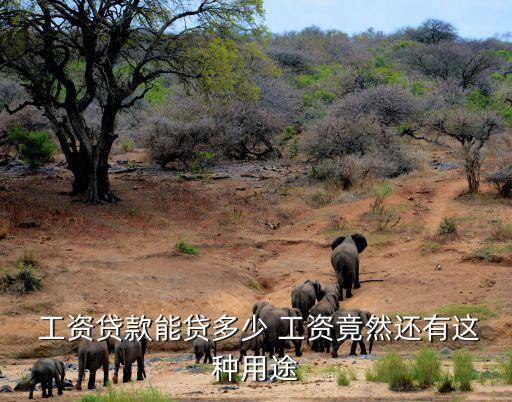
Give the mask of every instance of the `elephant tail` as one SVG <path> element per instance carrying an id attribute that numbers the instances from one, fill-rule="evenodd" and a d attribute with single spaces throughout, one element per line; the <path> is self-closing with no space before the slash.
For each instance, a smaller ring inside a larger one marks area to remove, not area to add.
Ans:
<path id="1" fill-rule="evenodd" d="M 142 352 L 142 356 L 144 356 L 146 352 L 147 348 L 147 342 L 148 342 L 146 337 L 143 337 L 140 342 L 141 342 Z"/>

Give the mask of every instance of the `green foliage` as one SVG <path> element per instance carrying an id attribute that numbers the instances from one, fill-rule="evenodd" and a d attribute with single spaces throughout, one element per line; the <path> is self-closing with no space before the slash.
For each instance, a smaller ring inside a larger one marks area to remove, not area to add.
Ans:
<path id="1" fill-rule="evenodd" d="M 414 378 L 418 383 L 421 388 L 426 389 L 433 385 L 440 378 L 441 368 L 441 363 L 435 350 L 429 347 L 423 347 L 416 356 L 413 366 L 413 374 Z"/>
<path id="2" fill-rule="evenodd" d="M 453 353 L 452 359 L 454 366 L 454 379 L 456 383 L 461 391 L 471 391 L 472 389 L 471 382 L 477 378 L 477 373 L 473 365 L 473 358 L 470 352 L 463 350 L 459 350 Z"/>
<path id="3" fill-rule="evenodd" d="M 348 368 L 339 368 L 335 371 L 335 375 L 336 383 L 340 386 L 346 386 L 350 385 L 350 382 L 353 381 L 357 380 L 357 374 L 354 368 L 350 367 L 346 367 Z"/>
<path id="4" fill-rule="evenodd" d="M 238 384 L 240 383 L 242 379 L 240 375 L 238 374 L 232 375 L 232 378 L 230 382 L 229 375 L 229 374 L 225 372 L 222 372 L 220 376 L 220 380 L 217 382 L 221 384 L 229 383 Z"/>
<path id="5" fill-rule="evenodd" d="M 286 152 L 289 157 L 293 159 L 297 157 L 300 149 L 299 140 L 299 134 L 297 130 L 294 126 L 286 126 L 278 140 L 278 144 L 282 152 Z"/>
<path id="6" fill-rule="evenodd" d="M 512 242 L 509 242 L 504 245 L 486 244 L 483 246 L 476 249 L 473 254 L 476 257 L 490 262 L 495 261 L 500 261 L 500 254 L 508 254 L 512 253 Z"/>
<path id="7" fill-rule="evenodd" d="M 439 393 L 448 393 L 456 390 L 455 389 L 453 382 L 453 377 L 450 373 L 449 371 L 444 371 L 441 375 L 437 388 Z"/>
<path id="8" fill-rule="evenodd" d="M 23 129 L 19 127 L 11 127 L 7 133 L 7 138 L 8 142 L 16 147 L 18 155 L 32 168 L 38 167 L 45 163 L 51 162 L 58 147 L 52 142 L 46 131 L 31 131 Z"/>
<path id="9" fill-rule="evenodd" d="M 173 400 L 168 396 L 164 395 L 154 387 L 150 387 L 146 389 L 114 389 L 109 387 L 108 391 L 104 393 L 97 392 L 96 394 L 89 394 L 77 400 L 80 402 L 137 402 L 141 401 L 150 402 L 170 402 Z"/>
<path id="10" fill-rule="evenodd" d="M 135 145 L 134 140 L 128 137 L 123 137 L 120 141 L 120 148 L 124 153 L 133 152 L 134 148 L 135 148 Z"/>
<path id="11" fill-rule="evenodd" d="M 494 223 L 493 227 L 493 231 L 491 235 L 491 240 L 498 241 L 508 241 L 512 240 L 512 224 L 510 223 L 504 223 L 502 220 L 498 220 Z"/>
<path id="12" fill-rule="evenodd" d="M 16 263 L 14 268 L 10 269 L 4 269 L 0 276 L 0 290 L 7 291 L 20 295 L 33 292 L 42 288 L 42 281 L 35 268 L 33 261 L 25 258 L 21 258 Z"/>
<path id="13" fill-rule="evenodd" d="M 413 372 L 409 364 L 395 351 L 390 351 L 382 358 L 374 362 L 372 366 L 366 370 L 366 381 L 383 382 L 388 383 L 391 390 L 396 391 L 409 391 L 413 389 Z"/>
<path id="14" fill-rule="evenodd" d="M 151 106 L 160 106 L 165 104 L 167 100 L 167 96 L 172 92 L 172 89 L 164 84 L 164 78 L 159 78 L 152 83 L 151 89 L 148 90 L 145 95 L 145 98 Z"/>
<path id="15" fill-rule="evenodd" d="M 251 289 L 259 291 L 260 289 L 261 291 L 261 286 L 259 282 L 255 279 L 251 277 L 252 278 L 249 278 L 247 282 L 247 286 Z"/>
<path id="16" fill-rule="evenodd" d="M 438 233 L 441 235 L 453 234 L 457 233 L 457 226 L 454 218 L 452 217 L 445 217 L 440 224 L 438 229 Z"/>
<path id="17" fill-rule="evenodd" d="M 377 223 L 377 231 L 384 231 L 395 226 L 401 220 L 399 215 L 396 217 L 393 211 L 387 208 L 384 204 L 385 199 L 393 192 L 393 188 L 391 184 L 386 182 L 381 184 L 376 185 L 372 188 L 372 192 L 375 197 L 374 202 L 372 206 L 372 213 Z"/>
<path id="18" fill-rule="evenodd" d="M 206 171 L 214 165 L 215 161 L 215 153 L 207 151 L 202 151 L 196 154 L 192 163 L 189 167 L 189 171 L 193 173 L 202 173 Z"/>
<path id="19" fill-rule="evenodd" d="M 176 250 L 181 253 L 195 256 L 199 254 L 199 250 L 194 246 L 183 239 L 182 239 L 177 242 L 176 246 Z"/>
<path id="20" fill-rule="evenodd" d="M 491 309 L 485 305 L 481 304 L 447 304 L 438 309 L 438 313 L 444 316 L 451 316 L 464 317 L 468 315 L 473 317 L 477 317 L 481 320 L 494 317 L 497 315 Z"/>
<path id="21" fill-rule="evenodd" d="M 502 379 L 504 383 L 508 385 L 512 385 L 512 352 L 508 352 L 504 360 L 500 362 L 500 374 Z"/>

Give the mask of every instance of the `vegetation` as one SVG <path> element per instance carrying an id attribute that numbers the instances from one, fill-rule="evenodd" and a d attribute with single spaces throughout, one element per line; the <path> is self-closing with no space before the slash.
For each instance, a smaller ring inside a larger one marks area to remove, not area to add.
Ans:
<path id="1" fill-rule="evenodd" d="M 109 388 L 107 392 L 103 393 L 89 394 L 80 398 L 79 402 L 136 402 L 140 401 L 155 402 L 171 402 L 172 400 L 169 396 L 165 396 L 155 388 L 151 387 L 146 389 L 117 389 Z"/>
<path id="2" fill-rule="evenodd" d="M 456 390 L 455 389 L 453 382 L 453 377 L 450 373 L 450 372 L 446 370 L 441 374 L 437 389 L 438 389 L 438 392 L 443 393 L 448 393 Z"/>
<path id="3" fill-rule="evenodd" d="M 350 385 L 350 382 L 353 381 L 357 380 L 357 374 L 354 368 L 350 367 L 348 368 L 339 368 L 335 371 L 335 375 L 336 383 L 340 386 L 346 386 Z"/>
<path id="4" fill-rule="evenodd" d="M 0 274 L 0 290 L 7 291 L 20 295 L 33 292 L 42 288 L 42 281 L 36 270 L 33 260 L 25 258 L 20 258 L 16 263 L 14 268 L 8 268 L 3 270 Z"/>
<path id="5" fill-rule="evenodd" d="M 15 147 L 19 156 L 32 168 L 38 167 L 45 163 L 51 162 L 56 151 L 57 147 L 50 138 L 47 132 L 43 131 L 29 131 L 19 127 L 13 127 L 8 130 L 7 141 Z"/>
<path id="6" fill-rule="evenodd" d="M 464 317 L 468 315 L 473 317 L 477 317 L 481 320 L 491 318 L 496 316 L 496 313 L 492 311 L 489 307 L 483 304 L 448 304 L 443 306 L 438 309 L 438 313 L 447 316 L 451 316 Z"/>
<path id="7" fill-rule="evenodd" d="M 457 232 L 457 227 L 455 219 L 452 217 L 444 217 L 439 226 L 438 233 L 441 235 L 456 234 Z"/>
<path id="8" fill-rule="evenodd" d="M 473 358 L 471 354 L 467 351 L 462 350 L 458 350 L 453 354 L 452 358 L 454 366 L 453 371 L 454 375 L 453 376 L 454 380 L 458 387 L 462 391 L 471 391 L 472 389 L 471 382 L 476 379 L 477 375 L 476 371 L 473 365 Z"/>
<path id="9" fill-rule="evenodd" d="M 493 227 L 493 231 L 491 235 L 491 240 L 498 241 L 508 241 L 512 240 L 512 224 L 508 223 L 504 223 L 502 220 L 498 220 L 494 223 Z"/>
<path id="10" fill-rule="evenodd" d="M 384 184 L 377 185 L 372 188 L 372 192 L 375 197 L 374 202 L 372 206 L 372 213 L 376 220 L 377 224 L 377 231 L 384 231 L 391 227 L 396 226 L 400 220 L 400 216 L 396 217 L 392 210 L 391 210 L 384 205 L 385 198 L 391 194 L 394 188 L 388 183 L 382 183 Z"/>
<path id="11" fill-rule="evenodd" d="M 124 137 L 120 140 L 119 144 L 120 148 L 124 154 L 125 153 L 133 152 L 135 145 L 134 140 L 128 137 Z"/>
<path id="12" fill-rule="evenodd" d="M 500 363 L 500 371 L 501 377 L 504 383 L 510 385 L 512 385 L 512 352 L 509 352 L 504 359 Z"/>
<path id="13" fill-rule="evenodd" d="M 187 241 L 183 239 L 182 239 L 177 242 L 176 246 L 176 250 L 181 253 L 196 256 L 199 254 L 199 249 L 194 246 Z"/>
<path id="14" fill-rule="evenodd" d="M 389 388 L 394 391 L 409 391 L 413 390 L 413 372 L 411 366 L 395 351 L 389 351 L 386 355 L 375 362 L 366 372 L 366 377 L 367 381 L 385 382 L 389 384 Z"/>
<path id="15" fill-rule="evenodd" d="M 441 372 L 441 363 L 435 350 L 428 347 L 423 347 L 416 356 L 413 366 L 413 376 L 421 388 L 425 389 L 430 387 L 435 384 L 435 382 L 439 380 Z"/>

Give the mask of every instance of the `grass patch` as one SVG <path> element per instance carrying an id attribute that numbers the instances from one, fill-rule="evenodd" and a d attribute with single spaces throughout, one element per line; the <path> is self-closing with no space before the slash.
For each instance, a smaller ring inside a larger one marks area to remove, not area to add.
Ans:
<path id="1" fill-rule="evenodd" d="M 505 384 L 512 385 L 512 352 L 508 352 L 504 360 L 500 363 L 500 374 L 501 378 Z"/>
<path id="2" fill-rule="evenodd" d="M 120 148 L 123 153 L 133 152 L 135 148 L 135 145 L 134 140 L 128 137 L 125 137 L 121 139 L 119 143 Z"/>
<path id="3" fill-rule="evenodd" d="M 477 249 L 473 252 L 473 256 L 477 258 L 492 262 L 496 261 L 498 256 L 501 254 L 507 254 L 512 253 L 512 241 L 504 245 L 498 245 L 489 243 Z"/>
<path id="4" fill-rule="evenodd" d="M 413 366 L 413 376 L 415 380 L 422 389 L 426 389 L 435 384 L 435 382 L 439 380 L 441 371 L 441 363 L 435 350 L 429 347 L 423 347 L 416 356 Z"/>
<path id="5" fill-rule="evenodd" d="M 459 350 L 453 353 L 452 359 L 454 366 L 454 378 L 455 382 L 458 386 L 461 391 L 471 391 L 472 389 L 471 382 L 477 378 L 477 373 L 474 367 L 473 363 L 473 359 L 472 355 L 468 352 L 463 350 Z"/>
<path id="6" fill-rule="evenodd" d="M 486 319 L 491 318 L 496 316 L 496 313 L 491 310 L 490 308 L 485 305 L 481 304 L 449 304 L 443 306 L 438 310 L 438 314 L 446 316 L 453 316 L 464 317 L 468 315 L 468 314 L 473 317 L 477 317 L 480 319 Z"/>
<path id="7" fill-rule="evenodd" d="M 240 225 L 244 223 L 246 219 L 246 211 L 242 208 L 236 207 L 238 206 L 234 206 L 230 208 L 225 208 L 221 213 L 219 220 L 219 224 L 224 226 L 227 225 Z"/>
<path id="8" fill-rule="evenodd" d="M 453 392 L 455 389 L 453 382 L 453 377 L 450 373 L 449 371 L 444 371 L 441 375 L 439 380 L 437 390 L 438 388 L 438 392 L 442 393 L 446 393 Z"/>
<path id="9" fill-rule="evenodd" d="M 166 396 L 159 392 L 156 388 L 151 387 L 146 389 L 117 389 L 109 388 L 106 393 L 90 394 L 78 399 L 79 402 L 137 402 L 141 401 L 152 402 L 170 402 L 173 400 L 168 396 Z"/>
<path id="10" fill-rule="evenodd" d="M 0 274 L 0 290 L 7 291 L 20 295 L 33 292 L 42 288 L 42 281 L 36 270 L 34 263 L 34 259 L 29 259 L 26 255 L 17 260 L 14 268 L 9 269 L 5 269 Z"/>
<path id="11" fill-rule="evenodd" d="M 376 382 L 384 382 L 389 384 L 389 388 L 393 391 L 410 391 L 414 389 L 413 382 L 413 373 L 410 365 L 395 351 L 390 351 L 382 358 L 374 362 L 374 363 L 366 372 L 366 380 Z"/>
<path id="12" fill-rule="evenodd" d="M 423 243 L 423 244 L 421 248 L 421 253 L 424 254 L 429 254 L 438 252 L 441 248 L 441 244 L 436 241 L 428 240 Z"/>
<path id="13" fill-rule="evenodd" d="M 496 241 L 511 241 L 512 239 L 512 224 L 510 223 L 505 223 L 504 224 L 502 220 L 497 220 L 493 225 L 493 230 L 490 239 Z"/>
<path id="14" fill-rule="evenodd" d="M 445 217 L 441 222 L 438 229 L 438 234 L 441 235 L 456 234 L 457 232 L 457 225 L 454 217 Z"/>
<path id="15" fill-rule="evenodd" d="M 251 277 L 247 281 L 247 286 L 252 289 L 257 290 L 261 290 L 261 287 L 259 282 L 255 279 Z"/>
<path id="16" fill-rule="evenodd" d="M 220 376 L 220 380 L 216 383 L 223 384 L 238 384 L 241 382 L 242 378 L 239 374 L 234 375 L 233 374 L 231 382 L 229 379 L 229 373 L 223 372 L 222 372 Z"/>
<path id="17" fill-rule="evenodd" d="M 349 367 L 345 368 L 340 368 L 336 369 L 335 374 L 336 383 L 340 386 L 346 386 L 350 385 L 350 382 L 353 381 L 357 380 L 357 374 L 356 370 L 352 367 Z"/>
<path id="18" fill-rule="evenodd" d="M 176 250 L 181 253 L 196 256 L 199 254 L 199 250 L 194 246 L 183 239 L 182 239 L 177 242 L 176 246 Z"/>
<path id="19" fill-rule="evenodd" d="M 42 313 L 47 308 L 48 304 L 46 303 L 36 303 L 32 304 L 28 303 L 25 303 L 21 304 L 21 307 L 24 311 L 36 313 Z"/>

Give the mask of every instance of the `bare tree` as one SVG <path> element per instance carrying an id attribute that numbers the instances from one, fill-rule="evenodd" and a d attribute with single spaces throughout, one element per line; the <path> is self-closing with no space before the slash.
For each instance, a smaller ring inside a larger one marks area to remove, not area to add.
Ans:
<path id="1" fill-rule="evenodd" d="M 459 108 L 453 110 L 443 111 L 435 115 L 431 122 L 431 128 L 444 135 L 455 140 L 461 145 L 468 184 L 468 191 L 471 193 L 477 193 L 480 185 L 480 177 L 482 161 L 482 149 L 492 136 L 500 132 L 502 127 L 502 123 L 500 119 L 494 112 L 470 110 L 463 108 Z"/>
<path id="2" fill-rule="evenodd" d="M 74 177 L 73 194 L 85 194 L 84 200 L 92 204 L 105 200 L 111 202 L 118 200 L 111 191 L 108 174 L 108 157 L 113 143 L 116 138 L 115 125 L 118 113 L 131 107 L 151 89 L 154 81 L 164 74 L 173 74 L 183 83 L 195 83 L 211 72 L 206 51 L 213 38 L 222 41 L 231 31 L 243 32 L 256 26 L 263 11 L 261 0 L 174 0 L 170 2 L 162 0 L 0 0 L 0 69 L 16 75 L 30 98 L 17 106 L 5 105 L 8 113 L 15 113 L 30 105 L 41 108 L 50 122 Z M 84 116 L 92 105 L 99 105 L 98 130 L 91 127 Z"/>
<path id="3" fill-rule="evenodd" d="M 447 22 L 437 19 L 431 18 L 425 21 L 417 28 L 412 31 L 412 39 L 421 42 L 429 44 L 437 44 L 443 40 L 450 41 L 457 39 L 457 31 L 455 27 L 451 24 Z"/>

